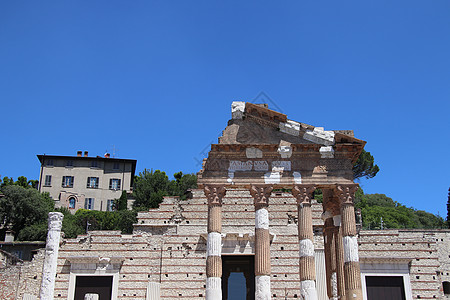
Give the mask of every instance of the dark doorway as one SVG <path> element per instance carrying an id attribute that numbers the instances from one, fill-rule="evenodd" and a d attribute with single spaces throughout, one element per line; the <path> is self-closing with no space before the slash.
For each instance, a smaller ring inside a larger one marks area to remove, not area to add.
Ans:
<path id="1" fill-rule="evenodd" d="M 113 276 L 77 276 L 76 278 L 75 291 L 75 295 L 74 300 L 84 300 L 86 294 L 93 293 L 99 295 L 99 300 L 111 300 Z"/>
<path id="2" fill-rule="evenodd" d="M 403 277 L 399 276 L 365 276 L 366 281 L 367 295 L 368 300 L 377 300 L 381 299 L 386 300 L 406 300 L 404 286 Z"/>
<path id="3" fill-rule="evenodd" d="M 255 285 L 254 262 L 254 256 L 233 256 L 222 256 L 222 295 L 223 300 L 255 300 Z"/>

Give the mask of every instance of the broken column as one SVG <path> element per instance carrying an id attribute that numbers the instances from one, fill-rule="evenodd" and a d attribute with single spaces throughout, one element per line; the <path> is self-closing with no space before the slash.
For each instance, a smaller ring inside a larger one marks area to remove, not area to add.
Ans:
<path id="1" fill-rule="evenodd" d="M 337 186 L 337 190 L 341 206 L 341 229 L 343 245 L 344 263 L 345 291 L 345 295 L 346 299 L 352 299 L 363 300 L 362 291 L 358 247 L 356 225 L 353 199 L 354 194 L 358 187 L 356 184 L 351 184 L 347 185 L 341 185 Z"/>
<path id="2" fill-rule="evenodd" d="M 269 222 L 269 216 L 267 208 L 269 204 L 269 198 L 273 188 L 270 186 L 256 186 L 252 185 L 250 191 L 251 194 L 254 199 L 255 211 L 255 300 L 267 300 L 271 299 L 270 276 L 271 272 L 270 255 L 270 245 Z"/>
<path id="3" fill-rule="evenodd" d="M 316 300 L 318 299 L 315 281 L 316 277 L 315 270 L 314 247 L 313 240 L 313 233 L 312 216 L 311 203 L 312 193 L 315 189 L 313 185 L 295 185 L 292 191 L 293 195 L 296 197 L 298 205 L 298 225 L 299 249 L 299 263 L 300 285 L 300 292 L 304 300 Z"/>
<path id="4" fill-rule="evenodd" d="M 50 212 L 48 216 L 48 230 L 45 255 L 42 274 L 42 279 L 40 291 L 40 299 L 53 299 L 56 273 L 58 254 L 62 226 L 63 214 L 58 212 Z"/>
<path id="5" fill-rule="evenodd" d="M 206 274 L 207 274 L 206 289 L 206 299 L 213 300 L 218 300 L 222 299 L 221 279 L 222 275 L 221 244 L 221 220 L 222 200 L 227 190 L 222 186 L 205 186 L 204 189 L 205 194 L 208 200 L 208 226 L 207 249 Z"/>

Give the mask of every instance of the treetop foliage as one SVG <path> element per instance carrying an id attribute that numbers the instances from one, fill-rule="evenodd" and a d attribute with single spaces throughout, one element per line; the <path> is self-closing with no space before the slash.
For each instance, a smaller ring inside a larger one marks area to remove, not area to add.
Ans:
<path id="1" fill-rule="evenodd" d="M 445 228 L 445 223 L 443 218 L 427 212 L 407 207 L 395 201 L 383 194 L 364 194 L 361 188 L 355 195 L 355 208 L 360 208 L 361 210 L 363 226 L 364 229 L 381 229 L 381 219 L 383 222 L 383 228 L 388 229 L 393 229 L 408 228 L 412 229 L 431 228 Z"/>
<path id="2" fill-rule="evenodd" d="M 373 178 L 379 171 L 379 167 L 375 164 L 374 163 L 374 157 L 368 152 L 363 149 L 357 161 L 353 166 L 353 177 L 355 180 L 363 177 L 368 178 L 366 179 Z"/>
<path id="3" fill-rule="evenodd" d="M 53 211 L 54 209 L 54 200 L 50 197 L 48 193 L 39 193 L 36 189 L 23 187 L 18 185 L 5 185 L 0 189 L 4 196 L 0 198 L 0 220 L 6 225 L 11 224 L 11 228 L 15 233 L 18 238 L 22 240 L 27 238 L 22 231 L 28 227 L 33 226 L 33 228 L 29 228 L 26 232 L 35 234 L 41 237 L 43 235 L 45 240 L 48 212 Z M 5 229 L 4 227 L 2 234 L 4 234 Z M 36 232 L 39 228 L 40 232 Z"/>
<path id="4" fill-rule="evenodd" d="M 187 198 L 187 190 L 197 187 L 197 178 L 195 174 L 184 174 L 180 172 L 174 174 L 175 180 L 170 180 L 164 171 L 156 170 L 156 171 L 144 169 L 144 171 L 139 173 L 139 176 L 135 176 L 134 182 L 133 193 L 135 200 L 133 206 L 135 210 L 146 210 L 150 208 L 157 208 L 162 201 L 164 196 L 178 196 L 183 200 Z"/>

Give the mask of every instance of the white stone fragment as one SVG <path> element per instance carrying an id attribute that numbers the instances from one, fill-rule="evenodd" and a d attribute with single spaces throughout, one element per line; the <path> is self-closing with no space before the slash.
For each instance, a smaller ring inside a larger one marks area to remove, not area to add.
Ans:
<path id="1" fill-rule="evenodd" d="M 87 293 L 86 295 L 85 293 L 84 300 L 97 300 L 99 299 L 99 295 L 95 293 Z"/>
<path id="2" fill-rule="evenodd" d="M 253 162 L 251 161 L 245 161 L 247 162 L 239 161 L 230 161 L 230 165 L 229 166 L 228 171 L 251 171 L 253 166 Z"/>
<path id="3" fill-rule="evenodd" d="M 228 171 L 228 177 L 227 182 L 232 183 L 234 178 L 234 171 Z"/>
<path id="4" fill-rule="evenodd" d="M 332 146 L 323 146 L 319 149 L 320 155 L 321 153 L 321 158 L 334 158 L 334 150 Z"/>
<path id="5" fill-rule="evenodd" d="M 334 132 L 332 131 L 324 131 L 324 127 L 316 127 L 312 130 L 307 130 L 304 135 L 303 138 L 314 143 L 323 145 L 328 146 L 334 145 Z"/>
<path id="6" fill-rule="evenodd" d="M 263 154 L 262 150 L 252 147 L 248 147 L 250 148 L 246 148 L 246 157 L 249 158 L 262 158 Z"/>
<path id="7" fill-rule="evenodd" d="M 268 210 L 264 208 L 260 208 L 262 209 L 258 209 L 255 213 L 255 226 L 258 230 L 258 228 L 263 229 L 269 229 L 269 217 Z"/>
<path id="8" fill-rule="evenodd" d="M 341 215 L 335 215 L 337 216 L 333 216 L 333 225 L 337 227 L 339 227 L 341 224 Z"/>
<path id="9" fill-rule="evenodd" d="M 268 171 L 269 169 L 269 167 L 267 161 L 256 161 L 252 162 L 254 163 L 254 170 L 257 171 Z"/>
<path id="10" fill-rule="evenodd" d="M 323 212 L 321 216 L 321 219 L 324 221 L 329 218 L 332 218 L 333 217 L 331 213 L 327 210 L 328 211 Z"/>
<path id="11" fill-rule="evenodd" d="M 207 246 L 207 256 L 221 256 L 221 234 L 216 232 L 210 232 L 212 233 L 208 233 Z"/>
<path id="12" fill-rule="evenodd" d="M 268 275 L 262 275 L 260 276 L 255 276 L 255 300 L 270 300 L 271 298 L 271 293 L 270 295 L 271 290 L 270 283 L 270 276 Z"/>
<path id="13" fill-rule="evenodd" d="M 57 264 L 59 246 L 61 234 L 62 221 L 64 217 L 62 213 L 56 212 L 49 212 L 48 217 L 48 232 L 47 237 L 45 254 L 42 275 L 42 280 L 40 290 L 40 299 L 53 299 L 55 283 Z"/>
<path id="14" fill-rule="evenodd" d="M 338 293 L 337 278 L 337 274 L 336 272 L 332 272 L 331 276 L 331 280 L 332 296 L 331 300 L 337 300 L 338 298 Z"/>
<path id="15" fill-rule="evenodd" d="M 283 159 L 284 158 L 290 158 L 292 155 L 292 148 L 289 146 L 279 146 L 278 150 L 277 151 Z"/>
<path id="16" fill-rule="evenodd" d="M 264 178 L 265 184 L 276 184 L 280 182 L 281 176 L 279 172 L 269 172 L 264 174 Z"/>
<path id="17" fill-rule="evenodd" d="M 296 184 L 300 184 L 302 183 L 302 179 L 301 174 L 300 172 L 293 172 L 294 181 Z"/>
<path id="18" fill-rule="evenodd" d="M 299 241 L 299 253 L 300 257 L 310 256 L 314 256 L 314 246 L 313 242 L 309 239 L 304 239 Z"/>
<path id="19" fill-rule="evenodd" d="M 272 164 L 272 171 L 277 172 L 287 171 L 291 171 L 291 162 L 289 161 L 273 161 Z"/>
<path id="20" fill-rule="evenodd" d="M 238 101 L 234 101 L 231 106 L 232 108 L 232 119 L 242 119 L 244 115 L 245 107 L 245 102 Z"/>
<path id="21" fill-rule="evenodd" d="M 343 236 L 344 256 L 344 262 L 358 262 L 359 260 L 358 249 L 358 245 L 357 238 L 354 236 L 345 236 L 344 238 Z"/>
<path id="22" fill-rule="evenodd" d="M 300 123 L 291 120 L 287 120 L 287 122 L 286 123 L 282 122 L 279 123 L 279 128 L 281 132 L 296 136 L 299 136 L 300 128 Z"/>
<path id="23" fill-rule="evenodd" d="M 300 282 L 300 292 L 304 300 L 316 300 L 318 299 L 317 292 L 314 280 L 305 280 Z"/>
<path id="24" fill-rule="evenodd" d="M 209 300 L 221 300 L 222 298 L 221 282 L 221 278 L 219 277 L 208 277 L 206 281 L 206 299 Z"/>

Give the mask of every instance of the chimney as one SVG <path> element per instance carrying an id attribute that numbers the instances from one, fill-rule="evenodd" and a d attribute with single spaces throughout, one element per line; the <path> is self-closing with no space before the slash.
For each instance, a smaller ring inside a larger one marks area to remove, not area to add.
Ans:
<path id="1" fill-rule="evenodd" d="M 110 153 L 105 153 L 104 156 L 106 158 L 110 158 Z"/>
<path id="2" fill-rule="evenodd" d="M 8 229 L 5 234 L 5 238 L 4 242 L 10 243 L 14 242 L 14 231 L 13 231 L 10 229 Z"/>
<path id="3" fill-rule="evenodd" d="M 84 151 L 84 157 L 88 157 L 88 151 Z"/>
<path id="4" fill-rule="evenodd" d="M 82 151 L 77 151 L 77 157 L 81 157 L 82 155 Z"/>

